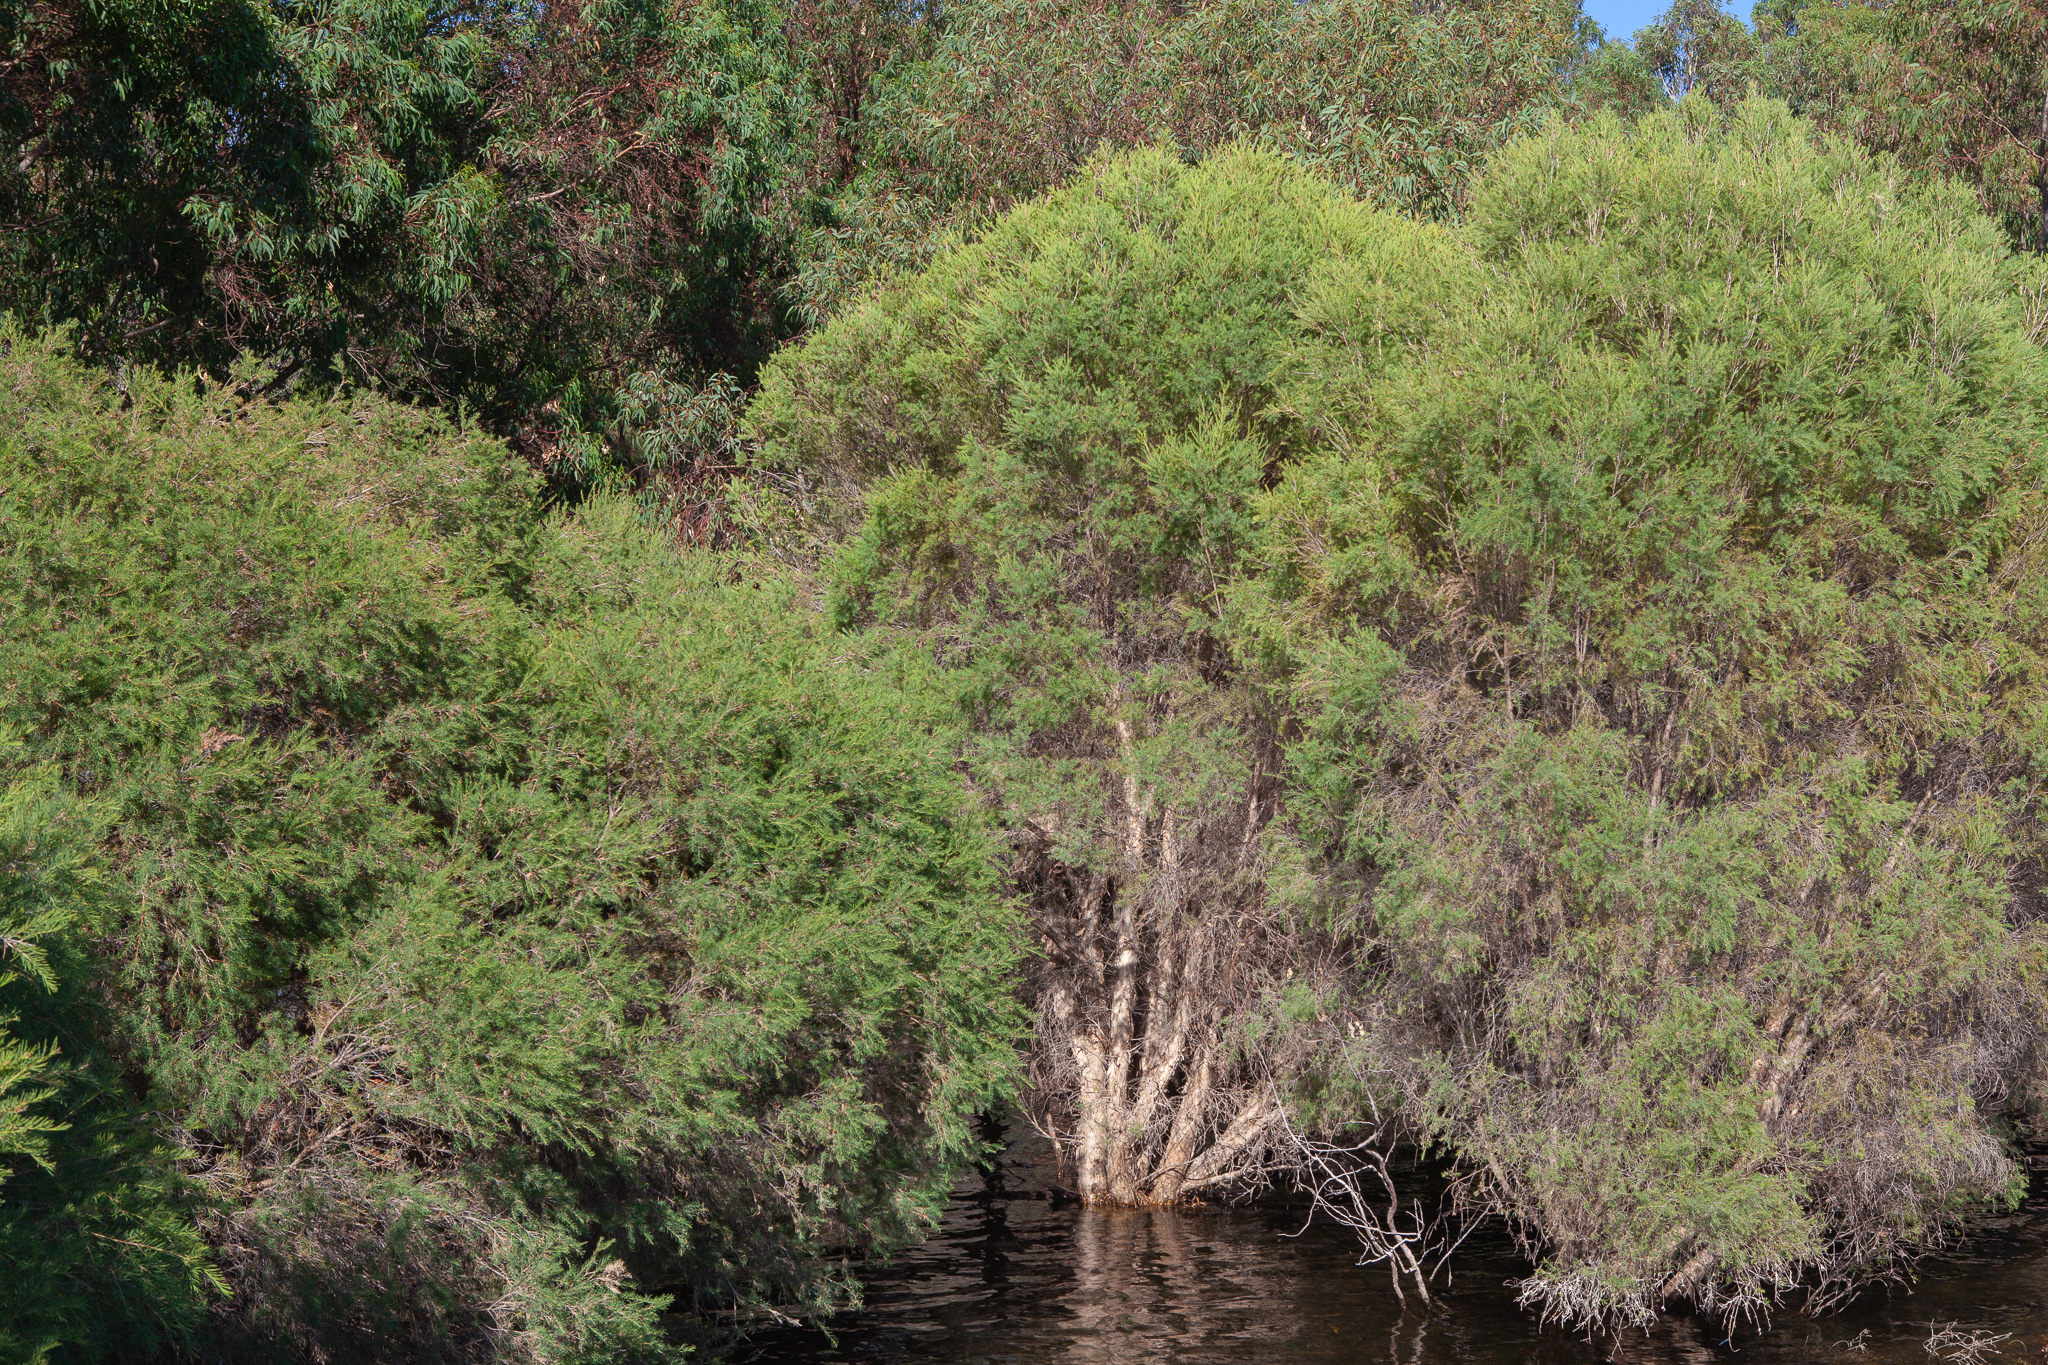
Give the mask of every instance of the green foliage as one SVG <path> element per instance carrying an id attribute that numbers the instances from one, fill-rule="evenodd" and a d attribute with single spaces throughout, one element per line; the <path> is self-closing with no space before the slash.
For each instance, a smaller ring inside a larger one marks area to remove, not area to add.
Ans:
<path id="1" fill-rule="evenodd" d="M 771 289 L 762 285 L 788 227 L 804 95 L 781 34 L 781 13 L 763 0 L 713 0 L 678 7 L 605 0 L 562 9 L 501 6 L 457 11 L 368 0 L 268 4 L 223 0 L 165 4 L 60 2 L 0 7 L 10 75 L 0 86 L 0 127 L 12 152 L 0 168 L 0 209 L 11 223 L 0 300 L 18 315 L 76 321 L 88 351 L 147 363 L 204 365 L 217 377 L 248 351 L 294 373 L 380 383 L 415 397 L 463 403 L 525 442 L 530 457 L 584 453 L 631 373 L 654 370 L 694 384 L 723 369 L 747 373 L 783 328 Z"/>
<path id="2" fill-rule="evenodd" d="M 807 165 L 808 83 L 783 36 L 785 12 L 766 0 L 710 0 L 677 6 L 632 0 L 596 0 L 558 11 L 509 9 L 482 24 L 494 66 L 466 131 L 476 166 L 448 174 L 449 195 L 468 177 L 480 185 L 468 249 L 446 248 L 468 281 L 432 313 L 437 324 L 414 339 L 418 391 L 459 396 L 504 423 L 529 422 L 539 442 L 593 432 L 611 414 L 632 375 L 649 372 L 698 386 L 724 370 L 747 378 L 786 328 L 773 288 L 791 229 L 792 197 Z"/>
<path id="3" fill-rule="evenodd" d="M 0 716 L 106 816 L 107 893 L 90 920 L 88 973 L 111 1003 L 105 1032 L 179 1136 L 211 1201 L 202 1225 L 236 1297 L 216 1311 L 206 1352 L 228 1359 L 667 1359 L 687 1321 L 663 1309 L 836 1304 L 849 1288 L 820 1257 L 837 1246 L 886 1248 L 921 1234 L 957 1164 L 978 1150 L 966 1121 L 1005 1093 L 1017 1029 L 1008 983 L 1018 948 L 975 811 L 946 769 L 949 737 L 918 674 L 817 640 L 794 586 L 667 545 L 626 504 L 600 500 L 574 519 L 537 520 L 529 480 L 495 442 L 362 394 L 272 407 L 197 380 L 130 377 L 125 397 L 46 343 L 12 337 L 7 361 Z"/>
<path id="4" fill-rule="evenodd" d="M 2015 247 L 2048 253 L 2048 70 L 2040 56 L 2048 47 L 2048 7 L 2036 0 L 1892 0 L 1878 5 L 1856 0 L 1759 0 L 1754 13 L 1754 34 L 1704 0 L 1682 0 L 1640 36 L 1637 46 L 1679 95 L 1696 88 L 1727 107 L 1752 87 L 1780 99 L 1822 128 L 1852 137 L 1867 148 L 1894 154 L 1903 166 L 1922 175 L 1949 175 L 1972 185 Z"/>
<path id="5" fill-rule="evenodd" d="M 611 456 L 600 439 L 635 376 L 696 389 L 726 373 L 745 383 L 777 340 L 830 314 L 879 271 L 922 265 L 953 230 L 1067 179 L 1096 147 L 1171 142 L 1193 156 L 1242 138 L 1329 168 L 1371 200 L 1437 216 L 1455 211 L 1478 158 L 1564 102 L 1560 76 L 1575 56 L 1577 7 L 1559 0 L 1518 8 L 1455 0 L 1418 7 L 1377 0 L 1240 0 L 1202 7 L 1037 0 L 928 7 L 821 0 L 587 0 L 571 6 L 422 7 L 377 0 L 10 0 L 0 8 L 7 63 L 0 88 L 0 216 L 13 226 L 0 253 L 0 303 L 17 315 L 78 323 L 86 350 L 104 357 L 225 372 L 244 352 L 311 379 L 377 382 L 419 400 L 462 403 L 570 482 L 597 482 Z"/>
<path id="6" fill-rule="evenodd" d="M 1686 0 L 1623 49 L 1557 4 L 967 0 L 934 9 L 825 0 L 597 0 L 567 8 L 0 0 L 0 305 L 77 325 L 71 342 L 0 334 L 0 738 L 0 1192 L 1 1350 L 51 1359 L 200 1348 L 220 1359 L 663 1360 L 727 1310 L 844 1303 L 826 1253 L 915 1238 L 972 1141 L 966 1117 L 1009 1092 L 1026 1006 L 1039 1117 L 1070 1130 L 1090 1196 L 1171 1201 L 1256 1177 L 1293 1125 L 1333 1130 L 1386 1105 L 1465 1162 L 1479 1206 L 1507 1214 L 1540 1264 L 1527 1301 L 1574 1322 L 1641 1321 L 1668 1297 L 1753 1312 L 1800 1284 L 1825 1305 L 2016 1189 L 2002 1109 L 2041 1040 L 2044 703 L 2048 274 L 2006 249 L 2048 244 L 2048 107 L 2040 2 L 1760 5 L 1756 31 Z M 1023 966 L 1010 894 L 1028 901 L 1044 953 Z"/>
<path id="7" fill-rule="evenodd" d="M 936 628 L 959 643 L 959 681 L 986 743 L 1011 729 L 1028 752 L 1026 736 L 1109 714 L 1171 691 L 1197 712 L 1211 688 L 1195 652 L 1225 606 L 1220 590 L 1252 543 L 1251 498 L 1297 435 L 1268 412 L 1293 331 L 1291 294 L 1326 253 L 1413 231 L 1275 156 L 1230 148 L 1192 167 L 1159 150 L 1095 161 L 1075 185 L 1018 209 L 917 277 L 880 291 L 770 366 L 749 418 L 766 463 L 819 475 L 824 492 L 804 509 L 829 533 L 844 533 L 828 570 L 842 623 L 878 617 Z M 1188 739 L 1184 725 L 1156 738 L 1162 752 Z"/>
<path id="8" fill-rule="evenodd" d="M 94 1044 L 94 1006 L 80 993 L 80 930 L 106 892 L 90 846 L 101 830 L 92 809 L 65 793 L 50 767 L 23 765 L 16 745 L 0 751 L 0 1048 L 0 1158 L 12 1158 L 0 1171 L 0 1270 L 10 1288 L 0 1314 L 0 1354 L 10 1361 L 90 1360 L 189 1345 L 209 1289 L 220 1285 L 192 1223 L 191 1192 L 171 1171 L 171 1154 L 140 1124 Z"/>
<path id="9" fill-rule="evenodd" d="M 837 620 L 902 633 L 945 665 L 976 732 L 968 760 L 1014 821 L 1048 959 L 1029 987 L 1040 1012 L 1039 1103 L 1068 1106 L 1083 1164 L 1109 1091 L 1059 1058 L 1125 1035 L 1107 962 L 1118 944 L 1191 965 L 1227 941 L 1232 975 L 1204 978 L 1207 1019 L 1318 1123 L 1394 1080 L 1418 1128 L 1469 1164 L 1480 1204 L 1509 1216 L 1541 1264 L 1527 1301 L 1578 1323 L 1644 1320 L 1667 1298 L 1757 1312 L 1799 1284 L 1827 1304 L 2018 1189 L 1998 1110 L 2038 1040 L 2043 942 L 2027 908 L 2043 855 L 2042 539 L 2048 276 L 2008 253 L 1964 186 L 1926 181 L 1755 100 L 1725 117 L 1701 96 L 1628 127 L 1611 112 L 1502 148 L 1453 229 L 1355 206 L 1287 163 L 1233 149 L 1191 167 L 1158 150 L 1112 159 L 863 301 L 770 367 L 751 419 L 767 462 L 805 477 L 799 511 L 826 543 Z M 1148 965 L 1154 1019 L 1186 981 Z M 1102 1137 L 1105 1151 L 1152 1151 L 1125 1126 Z"/>
<path id="10" fill-rule="evenodd" d="M 1324 257 L 1381 248 L 1384 265 L 1424 238 L 1422 229 L 1349 199 L 1330 181 L 1274 154 L 1230 147 L 1192 165 L 1159 149 L 1096 159 L 1073 185 L 1017 209 L 921 274 L 883 287 L 769 366 L 749 418 L 769 466 L 804 474 L 803 531 L 826 540 L 834 617 L 849 629 L 870 623 L 938 661 L 973 734 L 963 756 L 1025 850 L 1016 867 L 1048 951 L 1026 988 L 1040 1015 L 1033 1100 L 1054 1124 L 1096 1130 L 1077 1157 L 1081 1190 L 1104 1198 L 1165 1200 L 1255 1163 L 1274 1124 L 1269 1070 L 1246 1051 L 1285 1052 L 1300 1036 L 1275 998 L 1286 982 L 1298 926 L 1259 916 L 1259 827 L 1273 806 L 1274 720 L 1224 641 L 1231 584 L 1262 539 L 1253 511 L 1260 490 L 1299 444 L 1300 426 L 1269 411 L 1299 336 L 1292 299 Z M 1136 1038 L 1118 976 L 1145 953 L 1151 1019 L 1182 1021 Z M 1179 1096 L 1133 1080 L 1140 1073 L 1195 1077 Z"/>
<path id="11" fill-rule="evenodd" d="M 1725 105 L 1742 98 L 1752 77 L 1751 69 L 1759 55 L 1759 43 L 1751 30 L 1714 0 L 1675 0 L 1671 8 L 1635 36 L 1634 49 L 1642 61 L 1656 73 L 1666 93 L 1675 100 L 1696 93 Z"/>
<path id="12" fill-rule="evenodd" d="M 1241 141 L 1326 169 L 1369 202 L 1427 216 L 1455 215 L 1479 158 L 1565 103 L 1559 74 L 1574 50 L 1576 6 L 1547 3 L 1517 8 L 1465 3 L 1407 5 L 1371 0 L 1241 0 L 1202 6 L 1081 0 L 967 0 L 944 9 L 928 54 L 894 63 L 876 80 L 863 123 L 863 175 L 835 201 L 839 221 L 808 239 L 796 291 L 803 307 L 821 317 L 851 294 L 851 279 L 924 265 L 948 228 L 976 228 L 996 211 L 1065 182 L 1099 149 L 1162 145 L 1196 158 Z"/>
<path id="13" fill-rule="evenodd" d="M 1886 7 L 1876 15 L 1858 6 L 1787 13 L 1771 76 L 1784 72 L 1788 94 L 1815 118 L 1838 124 L 1872 147 L 1893 151 L 1909 166 L 1955 176 L 1972 184 L 2015 246 L 2048 254 L 2048 70 L 2040 56 L 2048 47 L 2048 7 L 2037 0 L 1975 0 L 1962 5 L 1912 4 Z M 1809 71 L 1848 74 L 1845 88 L 1810 78 Z"/>
<path id="14" fill-rule="evenodd" d="M 1621 42 L 1605 41 L 1591 51 L 1570 77 L 1570 89 L 1576 106 L 1589 114 L 1611 109 L 1624 119 L 1633 119 L 1663 107 L 1668 101 L 1667 90 L 1641 51 Z"/>
<path id="15" fill-rule="evenodd" d="M 952 641 L 955 683 L 996 782 L 1022 810 L 1083 802 L 1062 817 L 1082 862 L 1125 764 L 1166 772 L 1195 764 L 1207 693 L 1194 642 L 1222 605 L 1216 591 L 1245 545 L 1249 500 L 1285 434 L 1263 421 L 1288 328 L 1289 290 L 1330 242 L 1365 233 L 1380 218 L 1278 159 L 1234 149 L 1192 168 L 1161 151 L 1096 162 L 1075 186 L 1017 210 L 918 277 L 870 297 L 769 368 L 750 417 L 766 462 L 823 476 L 824 495 L 805 510 L 846 535 L 828 570 L 840 623 L 878 617 L 934 629 Z M 1095 761 L 1076 774 L 1071 741 L 1051 765 L 1031 758 L 1042 735 L 1141 714 L 1171 693 L 1184 721 L 1147 739 L 1145 758 L 1084 744 Z M 1189 797 L 1207 781 L 1185 771 Z"/>
<path id="16" fill-rule="evenodd" d="M 1806 1276 L 1825 1300 L 2018 1184 L 1982 1098 L 2013 1082 L 2037 1027 L 2042 943 L 2011 880 L 2041 857 L 2043 599 L 2037 589 L 2047 391 L 2039 270 L 2008 256 L 1964 188 L 1913 183 L 1895 163 L 1813 137 L 1778 104 L 1745 103 L 1727 125 L 1697 98 L 1630 131 L 1610 116 L 1504 149 L 1477 188 L 1463 240 L 1476 268 L 1456 305 L 1416 311 L 1433 319 L 1389 366 L 1363 343 L 1389 311 L 1384 291 L 1340 284 L 1306 296 L 1321 350 L 1284 401 L 1327 438 L 1262 505 L 1277 531 L 1265 626 L 1299 671 L 1306 735 L 1294 752 L 1305 832 L 1345 883 L 1372 887 L 1370 927 L 1385 938 L 1390 999 L 1438 1051 L 1414 1074 L 1427 1123 L 1467 1159 L 1545 1259 L 1530 1301 L 1579 1321 L 1644 1315 L 1671 1293 L 1753 1307 Z"/>

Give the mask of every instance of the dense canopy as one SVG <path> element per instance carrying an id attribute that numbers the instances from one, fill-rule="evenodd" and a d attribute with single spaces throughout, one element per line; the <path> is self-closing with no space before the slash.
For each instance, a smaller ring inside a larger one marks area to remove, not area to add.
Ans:
<path id="1" fill-rule="evenodd" d="M 2048 829 L 2048 73 L 2044 0 L 1762 0 L 1750 21 L 1686 0 L 1622 45 L 1563 0 L 695 0 L 441 7 L 376 0 L 0 0 L 0 1277 L 0 1359 L 606 1362 L 676 1359 L 778 1317 L 820 1320 L 858 1297 L 861 1263 L 922 1237 L 951 1184 L 1019 1113 L 1051 1138 L 1082 1198 L 1169 1205 L 1306 1189 L 1415 1295 L 1456 1233 L 1498 1218 L 1521 1240 L 1525 1306 L 1592 1333 L 1688 1306 L 1720 1321 L 1837 1307 L 2016 1198 L 2048 1125 Z"/>
<path id="2" fill-rule="evenodd" d="M 1038 1102 L 1071 1120 L 1084 1188 L 1157 1199 L 1253 1150 L 1284 1164 L 1274 1084 L 1330 1119 L 1330 1058 L 1300 1036 L 1289 992 L 1322 991 L 1316 1019 L 1349 1018 L 1355 1084 L 1394 1075 L 1416 1133 L 1469 1163 L 1468 1199 L 1511 1217 L 1540 1265 L 1528 1299 L 1576 1322 L 1647 1318 L 1666 1297 L 1759 1308 L 1798 1285 L 1833 1296 L 2021 1187 L 1999 1109 L 2032 1066 L 2043 943 L 2028 911 L 2042 852 L 2039 540 L 2048 373 L 2040 345 L 2048 271 L 2007 254 L 1968 194 L 1811 131 L 1766 100 L 1722 117 L 1698 99 L 1629 128 L 1611 114 L 1510 145 L 1493 159 L 1459 228 L 1427 227 L 1347 204 L 1280 159 L 1228 151 L 1187 169 L 1156 153 L 1109 162 L 836 322 L 774 364 L 753 413 L 766 461 L 807 470 L 841 620 L 913 635 L 952 671 L 1040 920 Z"/>
<path id="3" fill-rule="evenodd" d="M 535 515 L 526 472 L 495 443 L 371 397 L 251 405 L 233 390 L 133 376 L 126 397 L 51 342 L 7 338 L 0 529 L 0 723 L 8 726 L 10 819 L 70 828 L 7 904 L 59 989 L 25 972 L 8 987 L 27 1084 L 107 1088 L 124 1071 L 139 1103 L 186 1151 L 155 1204 L 87 1215 L 121 1171 L 65 1161 L 13 1171 L 0 1262 L 10 1277 L 55 1272 L 50 1245 L 99 1266 L 98 1219 L 159 1219 L 165 1200 L 186 1199 L 238 1293 L 202 1331 L 196 1297 L 140 1305 L 159 1330 L 224 1356 L 637 1358 L 667 1350 L 658 1311 L 782 1299 L 828 1303 L 837 1293 L 815 1252 L 914 1236 L 953 1163 L 977 1149 L 966 1126 L 1009 1075 L 1015 1026 L 1004 985 L 1017 949 L 986 844 L 946 766 L 950 732 L 912 675 L 850 657 L 807 630 L 788 593 L 651 538 L 628 503 L 592 506 L 571 522 Z M 17 1336 L 127 1330 L 88 1277 L 43 1305 L 11 1298 L 3 1324 Z M 46 1042 L 61 1044 L 66 1068 L 34 1080 Z"/>
<path id="4" fill-rule="evenodd" d="M 1963 189 L 1910 183 L 1893 162 L 1813 137 L 1780 106 L 1756 100 L 1722 124 L 1702 101 L 1625 128 L 1610 118 L 1516 144 L 1493 162 L 1464 230 L 1471 289 L 1383 381 L 1369 367 L 1384 295 L 1337 277 L 1312 303 L 1320 344 L 1289 404 L 1331 436 L 1272 496 L 1271 597 L 1304 703 L 1302 835 L 1367 902 L 1399 1028 L 1435 1054 L 1412 1073 L 1423 1122 L 1482 1171 L 1483 1199 L 1519 1219 L 1543 1257 L 1530 1297 L 1568 1316 L 1643 1315 L 1670 1294 L 1762 1296 L 1816 1274 L 1822 1295 L 1859 1282 L 1898 1250 L 2023 1187 L 2000 1112 L 2033 1063 L 2044 943 L 2034 913 L 2042 855 L 2044 605 L 2037 551 L 2046 504 L 2048 270 L 2007 256 Z"/>

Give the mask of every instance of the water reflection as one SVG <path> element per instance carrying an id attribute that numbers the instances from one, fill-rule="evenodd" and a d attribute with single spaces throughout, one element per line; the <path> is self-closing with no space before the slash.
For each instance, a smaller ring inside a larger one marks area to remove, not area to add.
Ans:
<path id="1" fill-rule="evenodd" d="M 1043 1144 L 1024 1142 L 981 1178 L 964 1183 L 935 1238 L 867 1276 L 868 1306 L 824 1333 L 791 1330 L 759 1335 L 741 1358 L 750 1365 L 823 1365 L 827 1362 L 900 1362 L 904 1365 L 1121 1365 L 1153 1361 L 1192 1365 L 1263 1361 L 1471 1365 L 1489 1363 L 1677 1365 L 1694 1362 L 1855 1362 L 1930 1365 L 1925 1346 L 1932 1322 L 2014 1334 L 1991 1361 L 2048 1359 L 2048 1208 L 2035 1205 L 1986 1229 L 1964 1253 L 1925 1268 L 1914 1293 L 1876 1297 L 1818 1323 L 1787 1314 L 1769 1332 L 1725 1342 L 1709 1324 L 1676 1318 L 1651 1331 L 1595 1343 L 1538 1327 L 1515 1307 L 1506 1281 L 1526 1271 L 1503 1240 L 1469 1242 L 1436 1311 L 1402 1310 L 1383 1268 L 1360 1268 L 1342 1230 L 1319 1226 L 1300 1232 L 1300 1212 L 1280 1203 L 1245 1209 L 1090 1210 L 1046 1196 L 1059 1177 Z"/>

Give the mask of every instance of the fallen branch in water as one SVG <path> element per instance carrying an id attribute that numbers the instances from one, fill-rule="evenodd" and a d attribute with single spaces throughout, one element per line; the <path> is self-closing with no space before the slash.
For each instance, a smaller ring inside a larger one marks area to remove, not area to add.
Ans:
<path id="1" fill-rule="evenodd" d="M 1294 1158 L 1296 1183 L 1312 1198 L 1310 1222 L 1319 1214 L 1355 1232 L 1363 1247 L 1359 1265 L 1387 1264 L 1397 1298 L 1406 1307 L 1405 1279 L 1425 1305 L 1434 1305 L 1428 1281 L 1462 1242 L 1474 1224 L 1468 1220 L 1454 1238 L 1448 1220 L 1430 1216 L 1419 1202 L 1411 1200 L 1405 1206 L 1389 1169 L 1390 1128 L 1374 1107 L 1372 1135 L 1349 1146 L 1310 1139 L 1295 1129 L 1275 1096 L 1286 1149 Z"/>

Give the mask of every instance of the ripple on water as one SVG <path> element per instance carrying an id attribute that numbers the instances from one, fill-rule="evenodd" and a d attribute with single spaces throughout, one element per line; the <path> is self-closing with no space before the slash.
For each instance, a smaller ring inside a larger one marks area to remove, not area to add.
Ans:
<path id="1" fill-rule="evenodd" d="M 1058 1177 L 1044 1143 L 1025 1139 L 1006 1151 L 993 1180 L 964 1181 L 932 1239 L 865 1275 L 867 1306 L 833 1323 L 833 1333 L 783 1328 L 757 1334 L 739 1358 L 746 1365 L 824 1365 L 828 1362 L 900 1362 L 904 1365 L 1224 1365 L 1237 1362 L 1396 1362 L 1400 1365 L 1579 1365 L 1590 1362 L 1857 1362 L 1869 1365 L 1932 1365 L 1925 1345 L 1934 1322 L 2014 1334 L 1988 1362 L 2048 1361 L 2048 1203 L 1988 1223 L 1960 1253 L 1925 1265 L 1912 1294 L 1871 1295 L 1850 1310 L 1818 1321 L 1783 1314 L 1769 1331 L 1720 1343 L 1720 1334 L 1694 1319 L 1671 1319 L 1652 1331 L 1596 1343 L 1538 1326 L 1515 1306 L 1507 1280 L 1527 1272 L 1503 1238 L 1469 1241 L 1435 1312 L 1404 1311 L 1383 1268 L 1358 1268 L 1349 1234 L 1324 1224 L 1302 1230 L 1300 1211 L 1280 1203 L 1237 1209 L 1105 1210 L 1053 1204 L 1042 1193 Z"/>

